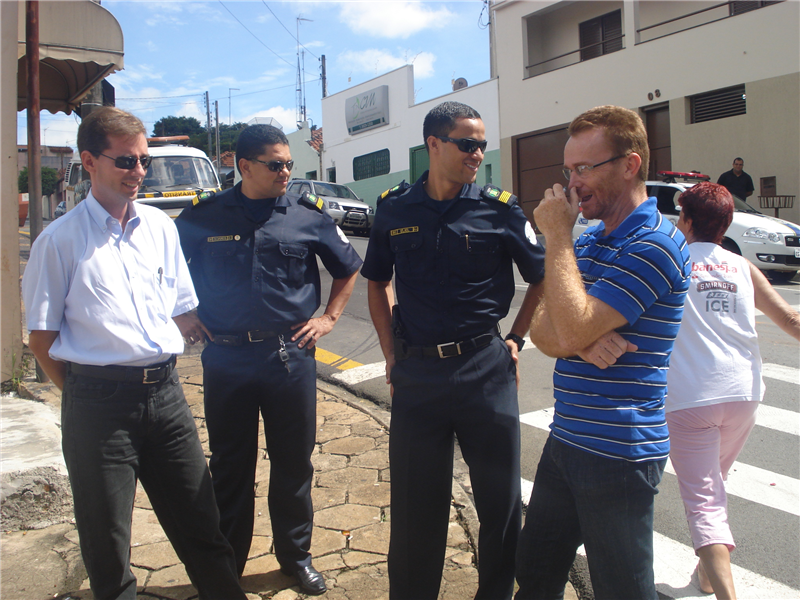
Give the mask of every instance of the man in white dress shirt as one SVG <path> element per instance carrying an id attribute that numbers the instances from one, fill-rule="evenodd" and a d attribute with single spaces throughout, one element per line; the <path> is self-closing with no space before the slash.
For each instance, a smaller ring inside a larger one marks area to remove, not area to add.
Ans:
<path id="1" fill-rule="evenodd" d="M 172 219 L 157 209 L 134 202 L 150 161 L 144 127 L 138 118 L 114 107 L 96 109 L 82 121 L 77 135 L 83 167 L 91 174 L 92 190 L 86 199 L 63 217 L 51 224 L 34 242 L 22 285 L 32 351 L 48 376 L 62 391 L 62 445 L 74 498 L 74 509 L 81 549 L 95 599 L 136 599 L 136 579 L 130 568 L 131 517 L 137 481 L 141 480 L 159 520 L 202 599 L 243 599 L 232 550 L 219 529 L 219 516 L 202 447 L 175 369 L 175 356 L 183 351 L 183 334 L 192 342 L 195 321 L 185 314 L 197 307 L 197 300 Z"/>

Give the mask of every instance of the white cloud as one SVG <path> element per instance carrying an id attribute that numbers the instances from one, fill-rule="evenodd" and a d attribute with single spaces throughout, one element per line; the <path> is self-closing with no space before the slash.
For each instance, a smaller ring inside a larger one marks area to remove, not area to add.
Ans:
<path id="1" fill-rule="evenodd" d="M 340 15 L 341 22 L 351 28 L 354 32 L 382 38 L 407 38 L 426 29 L 440 29 L 448 26 L 456 15 L 446 8 L 436 8 L 422 2 L 380 1 L 374 0 L 370 2 L 347 2 L 342 4 Z"/>
<path id="2" fill-rule="evenodd" d="M 407 64 L 413 64 L 415 78 L 423 79 L 433 76 L 436 56 L 428 52 L 420 52 L 416 54 L 401 50 L 396 54 L 391 54 L 383 50 L 375 49 L 369 49 L 361 51 L 346 51 L 337 57 L 343 71 L 348 72 L 362 72 L 374 76 L 393 70 Z"/>

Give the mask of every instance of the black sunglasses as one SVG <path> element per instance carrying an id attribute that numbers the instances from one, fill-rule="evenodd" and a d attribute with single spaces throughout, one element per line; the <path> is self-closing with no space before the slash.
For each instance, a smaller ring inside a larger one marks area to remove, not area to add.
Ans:
<path id="1" fill-rule="evenodd" d="M 268 162 L 255 158 L 249 160 L 251 160 L 262 164 L 268 167 L 270 171 L 277 172 L 281 172 L 284 168 L 291 172 L 293 168 L 294 163 L 293 159 L 285 162 L 276 160 Z"/>
<path id="2" fill-rule="evenodd" d="M 115 158 L 101 153 L 97 153 L 101 156 L 114 160 L 115 167 L 126 170 L 133 170 L 139 162 L 145 170 L 150 166 L 153 157 L 148 155 L 140 157 L 132 156 L 119 156 Z"/>
<path id="3" fill-rule="evenodd" d="M 455 143 L 460 151 L 466 153 L 471 154 L 475 152 L 479 149 L 484 153 L 488 143 L 486 140 L 479 141 L 471 138 L 463 138 L 457 139 L 444 136 L 434 136 L 443 141 L 448 142 Z"/>

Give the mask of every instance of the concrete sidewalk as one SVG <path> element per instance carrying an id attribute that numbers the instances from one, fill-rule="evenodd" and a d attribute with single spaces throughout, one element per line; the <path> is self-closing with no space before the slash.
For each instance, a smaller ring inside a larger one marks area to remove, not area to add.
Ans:
<path id="1" fill-rule="evenodd" d="M 388 598 L 388 578 L 386 564 L 389 536 L 389 488 L 388 435 L 389 413 L 322 382 L 318 389 L 317 444 L 312 458 L 316 471 L 312 493 L 315 510 L 314 530 L 311 549 L 315 566 L 325 577 L 329 589 L 325 599 L 370 600 Z M 33 600 L 58 597 L 84 600 L 93 599 L 80 557 L 77 532 L 68 513 L 60 524 L 49 524 L 43 516 L 38 519 L 37 529 L 2 532 L 0 549 L 0 595 L 5 600 Z M 139 584 L 140 598 L 186 600 L 197 595 L 157 520 L 143 489 L 139 488 L 133 513 L 132 565 Z M 241 583 L 251 599 L 293 600 L 301 597 L 294 579 L 281 574 L 274 553 L 267 502 L 269 460 L 262 446 L 257 472 L 255 529 L 251 554 Z M 472 503 L 459 484 L 454 482 L 447 551 L 440 599 L 462 600 L 474 597 L 478 582 L 474 551 L 478 526 Z M 207 439 L 202 398 L 202 370 L 198 353 L 179 358 L 178 369 L 206 451 Z M 54 387 L 27 381 L 22 392 L 45 402 L 36 408 L 58 415 L 60 397 Z M 45 476 L 28 495 L 29 503 L 42 505 L 53 504 L 47 498 L 65 490 Z M 14 448 L 6 447 L 3 458 L 11 460 Z M 4 526 L 9 519 L 4 513 Z"/>

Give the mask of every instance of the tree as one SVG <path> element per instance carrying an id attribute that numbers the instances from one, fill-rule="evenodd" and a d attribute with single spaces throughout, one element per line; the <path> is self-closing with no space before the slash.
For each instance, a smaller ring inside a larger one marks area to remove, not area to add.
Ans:
<path id="1" fill-rule="evenodd" d="M 155 123 L 152 136 L 157 137 L 184 135 L 191 136 L 195 134 L 204 133 L 205 129 L 201 125 L 200 121 L 193 117 L 184 117 L 168 116 L 162 118 Z"/>
<path id="2" fill-rule="evenodd" d="M 57 189 L 57 184 L 59 179 L 57 170 L 47 167 L 41 167 L 41 178 L 42 196 L 48 196 L 54 193 Z M 28 167 L 24 167 L 20 172 L 18 178 L 19 193 L 28 193 Z"/>

